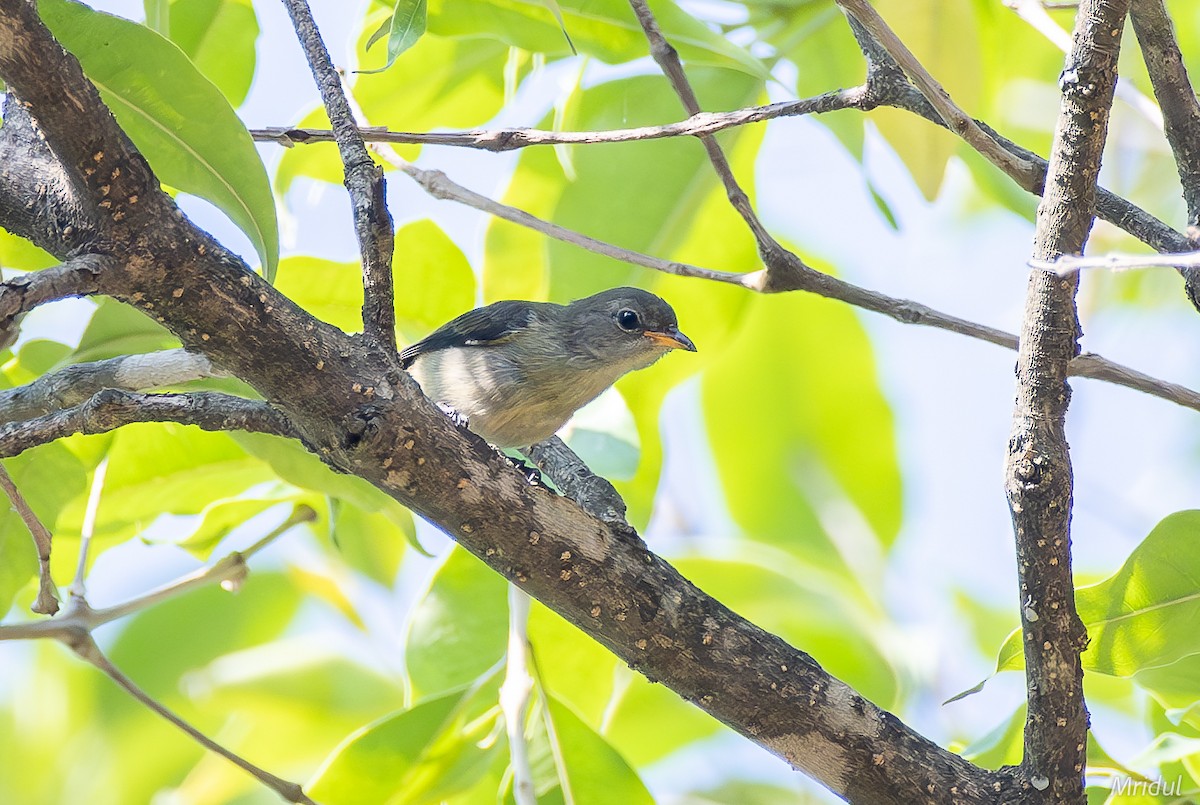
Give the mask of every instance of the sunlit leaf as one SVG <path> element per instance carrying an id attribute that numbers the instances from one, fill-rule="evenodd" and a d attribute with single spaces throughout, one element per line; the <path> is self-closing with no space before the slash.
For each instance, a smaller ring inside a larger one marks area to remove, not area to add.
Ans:
<path id="1" fill-rule="evenodd" d="M 654 800 L 636 773 L 612 746 L 586 724 L 568 707 L 553 697 L 546 698 L 547 712 L 554 730 L 549 739 L 554 742 L 556 759 L 561 763 L 560 778 L 565 801 L 581 805 L 605 805 L 616 802 L 631 805 L 642 803 L 652 805 Z"/>
<path id="2" fill-rule="evenodd" d="M 450 551 L 411 613 L 407 628 L 405 662 L 415 698 L 441 692 L 469 683 L 496 665 L 504 654 L 507 641 L 508 609 L 506 602 L 507 585 L 504 579 L 462 548 L 456 546 Z"/>
<path id="3" fill-rule="evenodd" d="M 405 225 L 397 230 L 395 237 L 395 265 L 394 270 L 395 300 L 398 328 L 407 339 L 414 341 L 428 334 L 439 326 L 474 306 L 475 296 L 475 276 L 466 258 L 458 247 L 435 222 L 427 219 Z"/>
<path id="4" fill-rule="evenodd" d="M 39 0 L 40 15 L 55 35 L 79 60 L 118 121 L 165 184 L 207 199 L 223 211 L 248 236 L 262 261 L 264 277 L 272 278 L 278 258 L 278 234 L 274 202 L 265 170 L 247 130 L 219 90 L 199 72 L 180 49 L 147 27 L 65 0 Z"/>
<path id="5" fill-rule="evenodd" d="M 392 15 L 388 24 L 387 47 L 387 61 L 383 66 L 374 70 L 364 70 L 360 72 L 380 72 L 390 67 L 400 55 L 412 47 L 424 33 L 426 28 L 427 6 L 426 0 L 396 0 Z M 368 50 L 376 39 L 378 32 L 368 40 L 367 46 Z"/>
<path id="6" fill-rule="evenodd" d="M 558 15 L 543 0 L 431 0 L 429 7 L 429 30 L 445 36 L 494 38 L 516 47 L 555 56 L 571 55 L 574 50 L 609 63 L 620 63 L 650 55 L 646 38 L 630 6 L 622 0 L 563 0 L 558 3 Z M 654 13 L 664 34 L 688 64 L 733 67 L 761 79 L 766 77 L 766 70 L 760 61 L 671 2 L 664 0 L 655 4 Z M 563 36 L 564 28 L 571 35 L 569 40 Z"/>
<path id="7" fill-rule="evenodd" d="M 475 691 L 465 689 L 425 700 L 408 709 L 384 718 L 350 735 L 333 753 L 305 789 L 313 798 L 327 805 L 355 805 L 436 803 L 470 786 L 488 770 L 496 745 L 484 746 L 480 741 L 492 727 L 487 719 L 478 719 L 467 729 L 467 716 Z"/>

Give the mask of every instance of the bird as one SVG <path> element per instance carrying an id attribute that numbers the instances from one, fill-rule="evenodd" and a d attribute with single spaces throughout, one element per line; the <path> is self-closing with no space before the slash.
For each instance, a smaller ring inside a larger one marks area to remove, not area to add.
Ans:
<path id="1" fill-rule="evenodd" d="M 580 409 L 629 372 L 648 367 L 671 350 L 697 351 L 693 342 L 680 331 L 674 309 L 661 297 L 634 287 L 618 287 L 564 305 L 516 300 L 499 301 L 464 313 L 399 353 L 399 361 L 432 401 L 464 418 L 468 428 L 498 448 L 526 448 L 550 438 Z"/>

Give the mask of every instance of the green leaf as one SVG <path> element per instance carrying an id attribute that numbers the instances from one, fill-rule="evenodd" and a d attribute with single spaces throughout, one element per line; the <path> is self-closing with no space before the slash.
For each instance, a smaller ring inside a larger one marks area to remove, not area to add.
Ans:
<path id="1" fill-rule="evenodd" d="M 264 167 L 250 136 L 224 96 L 177 47 L 147 27 L 64 0 L 39 0 L 40 15 L 57 39 L 76 56 L 121 125 L 164 183 L 208 200 L 224 212 L 249 238 L 262 261 L 264 277 L 273 279 L 278 256 L 278 234 L 274 202 Z"/>
<path id="2" fill-rule="evenodd" d="M 817 564 L 862 573 L 872 557 L 893 543 L 901 523 L 901 484 L 892 414 L 880 388 L 870 342 L 853 310 L 810 296 L 789 294 L 754 298 L 727 348 L 706 369 L 701 382 L 705 419 L 731 514 L 751 537 L 779 545 Z M 761 414 L 745 416 L 746 399 L 784 402 Z M 763 347 L 787 343 L 786 351 Z M 754 452 L 743 449 L 746 444 L 756 444 Z"/>
<path id="3" fill-rule="evenodd" d="M 550 739 L 554 744 L 556 758 L 562 764 L 559 770 L 560 784 L 565 802 L 581 805 L 608 805 L 612 803 L 653 805 L 654 800 L 634 770 L 611 745 L 585 723 L 567 706 L 552 696 L 545 699 L 549 719 L 554 727 Z"/>
<path id="4" fill-rule="evenodd" d="M 384 586 L 390 587 L 395 580 L 406 544 L 418 546 L 412 515 L 405 509 L 398 507 L 399 511 L 369 512 L 353 504 L 333 499 L 330 504 L 333 513 L 330 528 L 330 536 L 341 557 L 349 566 Z"/>
<path id="5" fill-rule="evenodd" d="M 379 720 L 350 735 L 331 755 L 305 788 L 310 797 L 327 805 L 376 805 L 383 802 L 392 805 L 433 804 L 468 788 L 486 773 L 492 762 L 497 744 L 483 740 L 492 728 L 496 713 L 468 722 L 474 700 L 486 697 L 470 688 L 425 700 L 406 710 Z"/>
<path id="6" fill-rule="evenodd" d="M 359 70 L 365 73 L 374 73 L 383 71 L 392 66 L 396 59 L 415 44 L 425 32 L 427 15 L 426 0 L 396 0 L 395 5 L 388 28 L 387 63 L 381 67 L 374 70 Z M 378 32 L 368 40 L 367 49 L 374 42 Z"/>
<path id="7" fill-rule="evenodd" d="M 355 262 L 337 262 L 309 256 L 290 256 L 281 260 L 275 284 L 279 291 L 316 317 L 347 332 L 361 332 L 363 295 L 361 265 Z"/>
<path id="8" fill-rule="evenodd" d="M 559 15 L 542 0 L 431 0 L 429 7 L 429 31 L 445 36 L 494 38 L 512 46 L 557 57 L 579 52 L 613 65 L 649 56 L 649 46 L 632 10 L 625 0 L 568 0 L 558 3 Z M 664 1 L 655 3 L 654 13 L 665 36 L 688 64 L 735 68 L 761 80 L 768 76 L 762 62 L 673 3 Z M 564 31 L 570 31 L 570 39 L 564 37 Z"/>
<path id="9" fill-rule="evenodd" d="M 258 645 L 276 637 L 287 627 L 302 601 L 295 589 L 280 575 L 267 572 L 251 572 L 235 596 L 216 585 L 199 588 L 181 596 L 163 601 L 131 618 L 117 636 L 109 655 L 115 664 L 136 678 L 140 686 L 156 697 L 179 698 L 179 680 L 187 673 L 229 652 Z M 123 692 L 114 691 L 113 702 L 123 702 Z M 186 640 L 171 639 L 186 634 Z"/>
<path id="10" fill-rule="evenodd" d="M 391 497 L 361 478 L 336 472 L 293 440 L 262 434 L 238 432 L 231 437 L 248 452 L 269 464 L 282 480 L 300 488 L 319 492 L 350 504 L 369 514 L 379 513 L 395 527 L 378 535 L 377 539 L 386 539 L 400 532 L 417 551 L 426 553 L 417 541 L 411 513 Z"/>
<path id="11" fill-rule="evenodd" d="M 395 253 L 398 257 L 394 262 L 395 305 L 398 328 L 407 339 L 414 341 L 474 306 L 476 281 L 474 273 L 464 254 L 435 222 L 425 219 L 401 227 L 395 234 Z"/>
<path id="12" fill-rule="evenodd" d="M 976 3 L 942 3 L 937 0 L 882 0 L 876 4 L 879 12 L 927 70 L 942 84 L 960 108 L 975 115 L 982 94 L 983 82 Z M 926 198 L 932 200 L 937 196 L 949 159 L 959 148 L 959 139 L 948 131 L 906 111 L 879 108 L 871 116 L 880 132 L 907 166 L 915 182 Z"/>
<path id="13" fill-rule="evenodd" d="M 108 452 L 108 466 L 97 516 L 97 535 L 118 536 L 146 527 L 162 513 L 194 514 L 215 501 L 240 494 L 254 485 L 272 479 L 270 468 L 263 462 L 247 454 L 229 434 L 200 431 L 197 427 L 166 423 L 145 423 L 126 426 L 114 434 Z M 86 495 L 79 495 L 60 515 L 56 528 L 72 535 L 79 535 L 86 503 Z"/>
<path id="14" fill-rule="evenodd" d="M 11 277 L 10 269 L 25 271 L 39 270 L 54 265 L 58 262 L 55 258 L 26 239 L 10 233 L 0 227 L 0 271 L 6 280 Z"/>
<path id="15" fill-rule="evenodd" d="M 1124 677 L 1163 668 L 1200 653 L 1200 636 L 1193 627 L 1200 617 L 1200 557 L 1193 549 L 1200 530 L 1200 510 L 1187 510 L 1168 515 L 1141 542 L 1114 575 L 1094 585 L 1076 589 L 1077 612 L 1087 628 L 1090 642 L 1081 658 L 1084 670 Z M 998 655 L 997 672 L 1023 667 L 1024 659 L 1021 647 L 1021 634 L 1018 629 L 1008 636 Z"/>
<path id="16" fill-rule="evenodd" d="M 180 535 L 172 542 L 203 560 L 208 558 L 220 542 L 234 530 L 244 525 L 253 518 L 274 507 L 290 502 L 294 504 L 301 496 L 296 490 L 286 487 L 275 491 L 274 495 L 233 498 L 217 501 L 205 507 L 200 513 L 200 520 L 190 533 Z"/>
<path id="17" fill-rule="evenodd" d="M 505 653 L 508 626 L 507 585 L 504 579 L 462 548 L 455 545 L 433 577 L 428 588 L 410 614 L 405 645 L 405 662 L 415 698 L 456 688 L 478 678 L 498 663 Z"/>
<path id="18" fill-rule="evenodd" d="M 255 73 L 256 59 L 255 45 L 260 31 L 251 0 L 172 0 L 167 11 L 168 24 L 164 27 L 150 26 L 171 39 L 189 58 L 200 72 L 221 90 L 232 106 L 237 107 L 245 100 Z"/>

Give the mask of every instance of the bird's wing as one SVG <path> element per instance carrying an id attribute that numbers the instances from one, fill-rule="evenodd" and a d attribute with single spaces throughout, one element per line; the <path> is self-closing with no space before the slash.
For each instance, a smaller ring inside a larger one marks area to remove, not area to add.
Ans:
<path id="1" fill-rule="evenodd" d="M 400 352 L 399 359 L 402 367 L 406 369 L 421 355 L 453 347 L 484 346 L 502 343 L 529 327 L 538 316 L 533 303 L 515 300 L 497 302 L 465 313 L 445 324 L 423 339 Z"/>

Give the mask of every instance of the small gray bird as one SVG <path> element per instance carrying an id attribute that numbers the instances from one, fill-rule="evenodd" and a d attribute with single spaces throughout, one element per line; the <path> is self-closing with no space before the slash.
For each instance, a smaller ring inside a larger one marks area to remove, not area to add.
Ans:
<path id="1" fill-rule="evenodd" d="M 428 398 L 465 416 L 469 428 L 498 447 L 526 447 L 552 437 L 579 408 L 590 402 L 629 371 L 647 367 L 671 349 L 697 350 L 692 341 L 679 330 L 674 309 L 658 296 L 636 288 L 622 286 L 565 305 L 522 301 L 501 301 L 465 313 L 399 353 L 400 364 L 411 372 Z"/>

